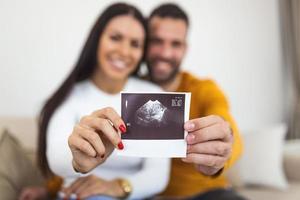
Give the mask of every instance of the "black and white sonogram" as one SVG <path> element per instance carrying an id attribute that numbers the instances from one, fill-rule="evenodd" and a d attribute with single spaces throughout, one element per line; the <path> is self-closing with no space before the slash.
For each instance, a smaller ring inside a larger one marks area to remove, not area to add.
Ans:
<path id="1" fill-rule="evenodd" d="M 135 123 L 141 126 L 148 127 L 163 127 L 167 125 L 167 114 L 166 114 L 168 110 L 164 105 L 157 100 L 154 101 L 150 100 L 149 101 L 139 108 L 135 113 Z"/>
<path id="2" fill-rule="evenodd" d="M 121 116 L 125 123 L 128 131 L 124 134 L 122 134 L 122 139 L 145 140 L 157 140 L 184 139 L 184 131 L 183 127 L 185 118 L 185 94 L 167 93 L 121 93 Z"/>

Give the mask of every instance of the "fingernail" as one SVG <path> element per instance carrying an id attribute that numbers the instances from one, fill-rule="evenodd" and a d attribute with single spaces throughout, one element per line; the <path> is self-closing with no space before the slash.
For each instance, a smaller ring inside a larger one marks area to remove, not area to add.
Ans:
<path id="1" fill-rule="evenodd" d="M 125 133 L 126 132 L 126 128 L 123 124 L 119 126 L 119 131 L 120 129 L 121 133 Z"/>
<path id="2" fill-rule="evenodd" d="M 194 123 L 188 123 L 185 125 L 186 129 L 190 130 L 194 129 L 195 125 Z"/>
<path id="3" fill-rule="evenodd" d="M 105 156 L 105 154 L 104 154 L 102 155 L 101 156 L 102 160 Z"/>
<path id="4" fill-rule="evenodd" d="M 121 150 L 124 149 L 124 145 L 123 145 L 122 141 L 118 143 L 118 147 L 120 151 Z"/>

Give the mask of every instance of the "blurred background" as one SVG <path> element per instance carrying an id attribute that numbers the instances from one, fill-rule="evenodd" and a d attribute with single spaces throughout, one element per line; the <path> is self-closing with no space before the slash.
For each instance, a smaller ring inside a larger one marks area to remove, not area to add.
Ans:
<path id="1" fill-rule="evenodd" d="M 232 112 L 244 136 L 245 148 L 244 159 L 240 168 L 242 177 L 250 183 L 256 183 L 282 189 L 291 188 L 282 196 L 274 191 L 261 194 L 248 190 L 243 193 L 255 199 L 299 199 L 300 183 L 299 173 L 295 173 L 300 167 L 300 141 L 295 138 L 300 138 L 300 26 L 300 2 L 296 0 L 180 0 L 174 0 L 188 13 L 191 23 L 188 35 L 188 52 L 182 65 L 183 69 L 191 72 L 200 77 L 207 77 L 215 79 L 229 98 Z M 21 137 L 26 146 L 34 147 L 36 134 L 29 134 L 33 137 L 25 137 L 28 132 L 36 130 L 34 125 L 29 127 L 26 119 L 36 117 L 46 99 L 58 87 L 75 64 L 82 46 L 93 23 L 102 10 L 115 1 L 109 0 L 53 0 L 49 1 L 33 0 L 0 0 L 0 102 L 0 124 L 4 127 L 13 126 L 16 131 L 15 135 Z M 130 0 L 126 1 L 135 5 L 147 16 L 153 8 L 167 1 L 159 0 Z M 264 162 L 268 163 L 267 167 L 260 170 L 256 167 Z M 283 140 L 285 136 L 294 141 L 288 143 Z M 247 133 L 258 133 L 258 136 L 249 137 Z M 242 184 L 235 178 L 233 184 Z M 286 136 L 287 126 L 290 133 Z M 13 119 L 22 118 L 22 122 Z"/>
<path id="2" fill-rule="evenodd" d="M 175 1 L 185 9 L 191 20 L 191 25 L 188 37 L 189 47 L 187 55 L 182 65 L 183 69 L 190 71 L 199 76 L 212 77 L 221 85 L 230 100 L 233 113 L 241 129 L 253 128 L 287 120 L 290 103 L 288 90 L 290 86 L 282 45 L 282 40 L 279 1 L 275 0 L 231 0 L 227 1 L 211 0 L 189 0 L 187 1 Z M 0 25 L 1 29 L 0 46 L 0 85 L 1 93 L 0 116 L 36 116 L 45 100 L 60 84 L 72 68 L 77 59 L 80 50 L 94 21 L 101 11 L 113 1 L 97 0 L 82 1 L 78 0 L 51 1 L 29 0 L 25 1 L 13 0 L 1 0 L 0 11 Z M 131 2 L 143 11 L 146 15 L 156 6 L 165 1 L 155 0 L 131 0 Z"/>

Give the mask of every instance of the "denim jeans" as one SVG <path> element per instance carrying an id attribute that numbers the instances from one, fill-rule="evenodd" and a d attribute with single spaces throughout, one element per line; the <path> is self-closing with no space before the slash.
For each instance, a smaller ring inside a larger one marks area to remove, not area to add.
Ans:
<path id="1" fill-rule="evenodd" d="M 104 196 L 93 196 L 86 199 L 87 200 L 117 200 L 115 198 Z"/>
<path id="2" fill-rule="evenodd" d="M 205 193 L 198 195 L 192 198 L 187 199 L 189 200 L 247 200 L 247 199 L 241 196 L 233 190 L 231 189 L 217 189 L 215 190 L 209 191 Z"/>
<path id="3" fill-rule="evenodd" d="M 86 199 L 84 200 L 116 200 L 116 199 L 111 197 L 105 196 L 91 196 L 93 197 L 89 197 Z M 64 199 L 58 198 L 56 199 L 58 200 L 62 200 Z M 71 198 L 68 200 L 77 200 L 72 198 Z"/>

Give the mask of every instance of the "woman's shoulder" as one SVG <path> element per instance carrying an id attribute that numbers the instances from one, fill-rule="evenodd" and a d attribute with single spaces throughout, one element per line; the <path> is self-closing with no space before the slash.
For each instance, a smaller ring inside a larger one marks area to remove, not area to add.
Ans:
<path id="1" fill-rule="evenodd" d="M 72 91 L 73 96 L 74 95 L 76 95 L 80 94 L 85 93 L 91 88 L 91 84 L 89 79 L 85 80 L 84 80 L 76 83 Z"/>
<path id="2" fill-rule="evenodd" d="M 128 91 L 145 92 L 163 92 L 162 88 L 155 84 L 149 81 L 145 80 L 135 77 L 130 77 L 128 81 L 127 90 Z"/>
<path id="3" fill-rule="evenodd" d="M 63 105 L 70 105 L 77 104 L 83 99 L 81 98 L 87 97 L 88 94 L 91 86 L 90 85 L 88 80 L 86 80 L 76 83 L 75 84 L 68 95 L 66 99 L 64 100 Z"/>

